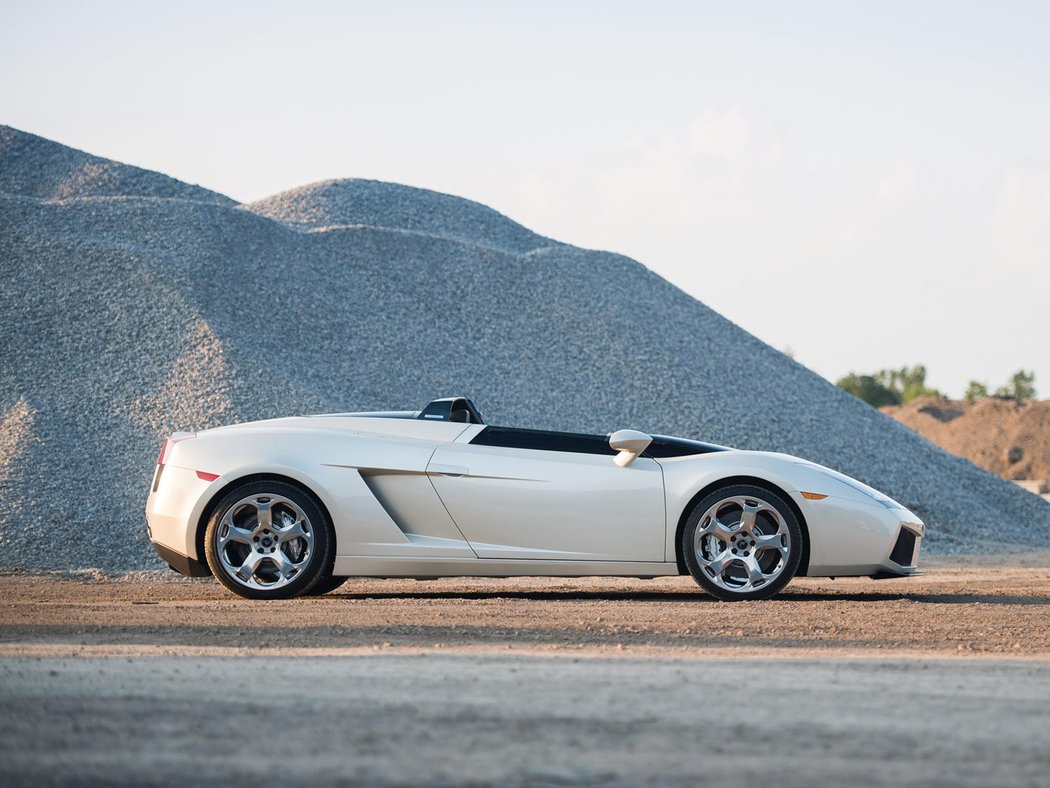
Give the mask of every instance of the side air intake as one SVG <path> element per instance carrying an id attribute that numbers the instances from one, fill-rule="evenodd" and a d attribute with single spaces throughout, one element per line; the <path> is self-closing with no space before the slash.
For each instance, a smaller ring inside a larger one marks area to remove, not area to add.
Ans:
<path id="1" fill-rule="evenodd" d="M 891 560 L 903 566 L 910 566 L 915 564 L 914 555 L 916 543 L 916 536 L 909 530 L 902 527 L 890 556 Z"/>

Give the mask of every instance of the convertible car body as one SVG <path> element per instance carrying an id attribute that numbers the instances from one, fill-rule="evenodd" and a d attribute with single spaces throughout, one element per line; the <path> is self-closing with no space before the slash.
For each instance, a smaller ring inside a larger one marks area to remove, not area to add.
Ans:
<path id="1" fill-rule="evenodd" d="M 701 442 L 623 430 L 604 436 L 487 426 L 471 401 L 460 397 L 433 401 L 420 412 L 356 413 L 285 418 L 173 435 L 165 441 L 156 468 L 146 510 L 150 538 L 158 554 L 175 570 L 191 576 L 213 575 L 233 592 L 252 598 L 278 598 L 329 591 L 348 577 L 691 575 L 710 593 L 727 600 L 769 597 L 796 575 L 885 577 L 916 574 L 923 522 L 904 507 L 863 483 L 810 462 L 783 454 L 736 450 Z"/>

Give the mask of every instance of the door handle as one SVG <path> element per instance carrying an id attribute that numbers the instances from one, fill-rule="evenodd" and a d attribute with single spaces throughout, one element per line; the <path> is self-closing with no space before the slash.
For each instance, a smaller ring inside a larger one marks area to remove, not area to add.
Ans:
<path id="1" fill-rule="evenodd" d="M 470 472 L 468 468 L 461 466 L 433 464 L 428 467 L 426 472 L 444 476 L 459 477 L 467 475 Z"/>

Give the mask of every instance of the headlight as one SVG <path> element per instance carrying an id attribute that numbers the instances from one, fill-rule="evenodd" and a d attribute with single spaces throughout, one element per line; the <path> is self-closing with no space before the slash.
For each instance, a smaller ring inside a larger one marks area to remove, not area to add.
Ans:
<path id="1" fill-rule="evenodd" d="M 905 508 L 897 502 L 875 489 L 856 480 L 848 476 L 826 468 L 820 467 L 820 472 L 834 480 L 839 482 L 862 494 L 873 502 L 877 503 L 888 509 L 901 509 Z"/>
<path id="2" fill-rule="evenodd" d="M 832 469 L 804 460 L 795 460 L 801 472 L 793 477 L 799 490 L 809 490 L 819 493 L 825 493 L 848 499 L 858 500 L 858 496 L 865 501 L 882 506 L 890 510 L 902 510 L 906 508 L 883 493 L 853 478 Z"/>

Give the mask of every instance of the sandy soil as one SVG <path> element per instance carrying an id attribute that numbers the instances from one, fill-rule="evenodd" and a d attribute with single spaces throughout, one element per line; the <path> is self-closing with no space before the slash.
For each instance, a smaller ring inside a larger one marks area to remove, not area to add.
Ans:
<path id="1" fill-rule="evenodd" d="M 925 577 L 879 581 L 864 579 L 796 579 L 779 599 L 754 603 L 720 603 L 701 593 L 690 578 L 639 580 L 595 578 L 565 580 L 548 578 L 414 580 L 353 580 L 326 597 L 264 603 L 234 598 L 211 580 L 189 581 L 161 575 L 143 579 L 110 580 L 76 576 L 0 575 L 0 655 L 39 655 L 165 652 L 209 654 L 246 649 L 422 649 L 704 653 L 730 650 L 758 654 L 779 651 L 847 656 L 909 652 L 930 655 L 1005 655 L 1050 658 L 1050 567 L 994 568 L 932 569 Z"/>
<path id="2" fill-rule="evenodd" d="M 1050 480 L 1050 401 L 1018 401 L 987 398 L 974 403 L 931 397 L 919 397 L 906 405 L 884 407 L 880 410 L 944 449 L 1007 479 Z"/>
<path id="3" fill-rule="evenodd" d="M 935 568 L 927 577 L 898 581 L 798 579 L 781 599 L 758 603 L 722 604 L 700 593 L 688 578 L 637 580 L 463 579 L 432 581 L 353 581 L 328 597 L 275 603 L 248 602 L 228 595 L 214 583 L 148 575 L 119 580 L 90 576 L 0 575 L 0 757 L 5 785 L 309 784 L 314 785 L 853 785 L 1027 786 L 1044 784 L 1050 765 L 1050 568 Z"/>

